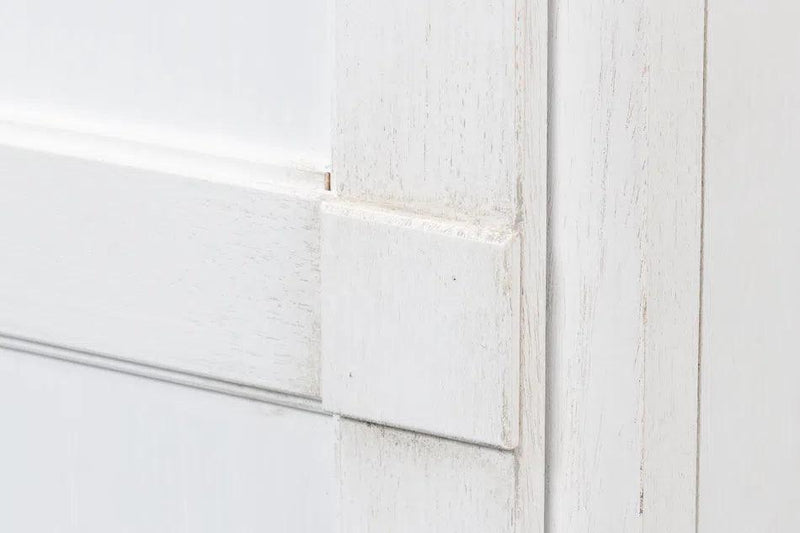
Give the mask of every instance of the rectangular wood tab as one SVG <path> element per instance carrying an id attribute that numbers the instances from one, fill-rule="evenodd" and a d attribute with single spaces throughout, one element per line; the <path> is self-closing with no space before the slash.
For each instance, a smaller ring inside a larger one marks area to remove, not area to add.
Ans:
<path id="1" fill-rule="evenodd" d="M 322 204 L 322 395 L 325 408 L 351 417 L 511 449 L 517 444 L 518 424 L 519 340 L 519 248 L 513 231 L 473 227 L 459 223 L 345 203 Z"/>

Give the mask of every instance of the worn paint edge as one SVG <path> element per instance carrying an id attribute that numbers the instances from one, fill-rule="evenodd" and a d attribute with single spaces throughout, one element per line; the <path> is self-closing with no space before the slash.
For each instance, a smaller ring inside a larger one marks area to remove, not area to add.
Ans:
<path id="1" fill-rule="evenodd" d="M 415 231 L 436 233 L 444 236 L 476 241 L 508 247 L 517 236 L 516 230 L 509 226 L 495 226 L 470 223 L 452 219 L 433 216 L 413 211 L 396 209 L 382 204 L 374 204 L 362 202 L 354 202 L 336 199 L 324 201 L 321 205 L 321 213 L 329 215 L 353 219 L 361 222 L 385 225 Z"/>
<path id="2" fill-rule="evenodd" d="M 336 413 L 328 413 L 343 421 L 353 422 L 376 427 L 384 428 L 388 430 L 400 432 L 411 435 L 417 435 L 456 443 L 479 448 L 488 449 L 510 454 L 514 452 L 514 448 L 510 448 L 496 443 L 487 442 L 458 437 L 453 435 L 417 429 L 409 426 L 402 426 L 369 418 L 355 416 L 350 414 Z"/>
<path id="3" fill-rule="evenodd" d="M 514 531 L 520 533 L 543 533 L 546 529 L 549 500 L 547 492 L 547 433 L 550 415 L 547 411 L 547 339 L 550 320 L 548 309 L 549 271 L 549 254 L 552 243 L 549 229 L 550 207 L 549 202 L 550 174 L 550 117 L 553 39 L 550 22 L 555 5 L 549 0 L 515 0 L 514 46 L 516 78 L 515 102 L 517 185 L 517 223 L 520 235 L 519 372 L 519 444 L 516 450 Z"/>

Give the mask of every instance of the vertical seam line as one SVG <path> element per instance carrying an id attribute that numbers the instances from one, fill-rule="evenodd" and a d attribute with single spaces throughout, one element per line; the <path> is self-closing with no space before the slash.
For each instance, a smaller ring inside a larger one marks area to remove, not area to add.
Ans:
<path id="1" fill-rule="evenodd" d="M 703 311 L 704 275 L 706 190 L 706 159 L 707 125 L 707 89 L 708 67 L 708 0 L 704 0 L 703 9 L 702 105 L 701 112 L 701 133 L 700 190 L 700 197 L 699 224 L 700 228 L 699 263 L 698 309 L 697 350 L 696 423 L 695 494 L 695 533 L 699 533 L 700 495 L 701 434 L 702 384 Z"/>

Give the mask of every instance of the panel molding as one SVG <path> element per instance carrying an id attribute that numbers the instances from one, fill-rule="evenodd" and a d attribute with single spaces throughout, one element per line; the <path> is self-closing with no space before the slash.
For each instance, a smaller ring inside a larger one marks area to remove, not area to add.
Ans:
<path id="1" fill-rule="evenodd" d="M 214 392 L 230 396 L 321 414 L 331 414 L 323 409 L 320 401 L 304 397 L 226 381 L 214 378 L 118 358 L 112 355 L 93 352 L 70 347 L 60 346 L 0 333 L 0 347 L 17 353 L 50 358 L 77 364 L 121 373 L 157 381 Z"/>
<path id="2" fill-rule="evenodd" d="M 139 130 L 134 126 L 120 126 L 115 129 L 101 128 L 91 124 L 50 114 L 37 116 L 0 109 L 0 145 L 157 172 L 203 179 L 210 181 L 279 192 L 283 191 L 312 192 L 324 189 L 327 170 L 324 166 L 310 164 L 294 157 L 290 153 L 264 148 L 258 152 L 226 150 L 217 144 L 188 142 L 179 137 L 155 136 Z"/>
<path id="3" fill-rule="evenodd" d="M 79 164 L 105 175 L 107 180 L 122 180 L 121 175 L 133 172 L 153 177 L 161 176 L 165 184 L 184 183 L 202 187 L 232 187 L 245 193 L 276 195 L 318 207 L 331 194 L 323 190 L 326 173 L 296 169 L 184 150 L 169 146 L 63 128 L 59 125 L 15 122 L 0 116 L 0 150 L 32 157 Z M 170 357 L 138 359 L 133 351 L 110 350 L 93 342 L 73 344 L 77 339 L 64 339 L 59 335 L 30 335 L 35 332 L 0 326 L 0 345 L 16 350 L 187 386 L 329 414 L 342 414 L 356 419 L 369 420 L 397 428 L 409 428 L 445 439 L 511 450 L 516 445 L 518 421 L 518 355 L 516 351 L 519 316 L 515 309 L 509 309 L 512 326 L 506 370 L 495 403 L 499 433 L 493 436 L 438 429 L 432 426 L 410 424 L 384 417 L 373 417 L 333 407 L 335 401 L 324 408 L 317 389 L 291 389 L 233 374 L 222 375 L 212 370 L 199 373 L 175 364 L 181 346 L 172 346 Z M 519 292 L 519 245 L 515 230 L 505 225 L 479 224 L 436 217 L 422 213 L 401 211 L 374 204 L 338 201 L 325 203 L 327 211 L 351 215 L 364 221 L 381 221 L 404 227 L 428 231 L 431 237 L 440 236 L 484 243 L 489 248 L 497 247 L 512 264 L 506 274 L 513 295 Z M 71 198 L 68 203 L 76 202 L 91 209 L 91 199 Z M 508 306 L 516 307 L 520 296 L 509 297 Z M 5 236 L 4 243 L 17 242 L 13 233 Z M 319 229 L 311 228 L 311 235 L 319 235 Z M 230 354 L 230 362 L 236 364 L 236 356 Z"/>

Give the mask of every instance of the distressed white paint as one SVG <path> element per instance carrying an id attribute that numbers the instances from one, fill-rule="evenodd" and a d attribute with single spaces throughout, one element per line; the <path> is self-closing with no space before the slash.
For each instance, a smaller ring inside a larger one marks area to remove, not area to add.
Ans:
<path id="1" fill-rule="evenodd" d="M 329 409 L 356 418 L 510 448 L 516 445 L 518 432 L 519 344 L 519 248 L 515 234 L 407 214 L 345 204 L 325 203 L 322 212 L 322 300 L 323 404 Z"/>
<path id="2" fill-rule="evenodd" d="M 0 70 L 4 75 L 0 90 L 0 115 L 24 120 L 68 124 L 69 129 L 85 129 L 115 137 L 131 137 L 158 144 L 175 145 L 251 159 L 267 159 L 320 169 L 330 164 L 332 2 L 328 0 L 168 0 L 145 0 L 114 2 L 99 0 L 0 2 L 0 18 L 4 23 L 0 38 Z"/>
<path id="3" fill-rule="evenodd" d="M 515 463 L 513 453 L 342 419 L 340 423 L 338 448 L 341 531 L 351 533 L 371 532 L 504 533 L 512 531 L 515 484 L 514 477 Z"/>
<path id="4" fill-rule="evenodd" d="M 696 388 L 700 234 L 700 170 L 703 62 L 703 0 L 612 2 L 555 2 L 551 20 L 550 206 L 550 302 L 548 322 L 548 532 L 692 532 L 695 519 Z"/>
<path id="5" fill-rule="evenodd" d="M 408 212 L 444 217 L 484 227 L 499 226 L 520 236 L 520 241 L 520 432 L 514 475 L 518 483 L 515 508 L 516 527 L 522 532 L 542 531 L 544 514 L 544 365 L 546 94 L 547 3 L 538 0 L 486 2 L 415 0 L 404 2 L 343 0 L 336 5 L 335 118 L 333 145 L 333 191 L 345 200 L 386 205 Z M 336 367 L 335 355 L 323 349 L 325 363 Z M 406 298 L 426 301 L 424 291 L 416 290 Z M 392 265 L 392 276 L 407 282 Z M 394 403 L 395 399 L 387 394 L 380 403 Z M 433 383 L 438 377 L 423 375 L 419 378 Z M 420 312 L 431 313 L 424 303 L 418 304 Z M 383 275 L 375 269 L 370 269 L 371 277 Z M 435 521 L 436 507 L 427 510 Z"/>
<path id="6" fill-rule="evenodd" d="M 545 533 L 545 458 L 546 306 L 547 203 L 547 148 L 548 0 L 529 0 L 516 3 L 516 48 L 517 84 L 516 99 L 518 187 L 518 229 L 520 236 L 521 284 L 520 321 L 520 418 L 519 441 L 516 451 L 516 466 L 517 490 L 515 516 L 515 531 L 519 533 Z"/>
<path id="7" fill-rule="evenodd" d="M 334 421 L 331 417 L 287 409 L 16 352 L 0 349 L 0 529 L 6 531 L 98 533 L 111 531 L 164 532 L 238 532 L 267 531 L 320 533 L 336 531 Z"/>
<path id="8" fill-rule="evenodd" d="M 515 75 L 515 5 L 513 1 L 477 2 L 470 0 L 416 0 L 406 1 L 340 0 L 336 7 L 336 124 L 333 138 L 335 191 L 344 197 L 372 202 L 386 202 L 460 218 L 475 216 L 495 217 L 506 222 L 512 221 L 516 212 Z"/>
<path id="9" fill-rule="evenodd" d="M 0 418 L 13 438 L 0 440 L 0 529 L 116 530 L 125 518 L 141 529 L 326 531 L 336 527 L 332 508 L 339 500 L 341 531 L 543 531 L 544 423 L 545 1 L 340 1 L 337 6 L 337 65 L 334 191 L 353 205 L 334 204 L 326 215 L 322 320 L 326 405 L 352 416 L 493 445 L 489 448 L 346 420 L 335 437 L 330 418 L 0 351 Z M 800 528 L 795 482 L 800 444 L 791 330 L 798 313 L 796 179 L 798 49 L 792 23 L 800 12 L 787 0 L 755 8 L 743 1 L 710 0 L 703 355 L 699 510 L 695 506 L 703 2 L 609 2 L 552 2 L 552 41 L 549 374 L 547 525 L 550 531 L 692 532 L 697 510 L 701 531 L 789 531 Z M 37 0 L 0 5 L 0 18 L 13 21 L 0 36 L 0 64 L 7 80 L 0 91 L 0 331 L 103 353 L 73 352 L 0 334 L 0 344 L 172 382 L 316 410 L 320 403 L 265 391 L 261 386 L 318 397 L 320 175 L 290 169 L 327 167 L 326 2 L 140 2 L 117 6 L 89 0 L 59 4 Z M 331 449 L 339 440 L 338 492 L 332 495 Z"/>
<path id="10" fill-rule="evenodd" d="M 248 181 L 247 187 L 213 182 L 190 175 L 183 176 L 0 146 L 0 332 L 193 373 L 310 396 L 319 395 L 319 198 L 323 184 L 293 179 L 297 173 L 250 169 L 251 174 L 235 175 L 233 181 Z M 139 159 L 146 168 L 151 161 L 147 152 L 132 151 L 127 159 Z M 115 159 L 114 151 L 105 151 L 94 159 Z M 203 164 L 186 164 L 187 172 Z M 225 164 L 211 173 L 227 171 Z M 284 189 L 275 182 L 290 181 Z"/>
<path id="11" fill-rule="evenodd" d="M 800 37 L 797 31 L 800 4 L 787 0 L 757 4 L 742 0 L 709 0 L 705 188 L 705 209 L 699 499 L 699 533 L 787 532 L 800 530 L 800 400 L 797 328 L 800 317 L 800 218 L 796 204 L 800 193 L 798 146 L 800 142 Z"/>

